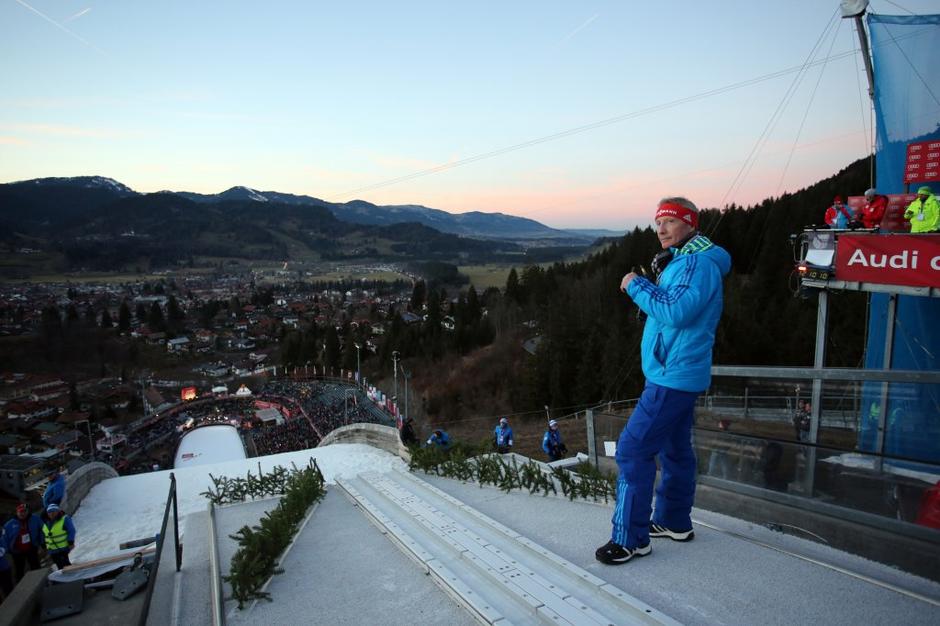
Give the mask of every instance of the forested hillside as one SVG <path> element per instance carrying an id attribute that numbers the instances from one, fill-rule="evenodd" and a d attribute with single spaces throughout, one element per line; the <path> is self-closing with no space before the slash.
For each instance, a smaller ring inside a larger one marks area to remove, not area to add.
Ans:
<path id="1" fill-rule="evenodd" d="M 471 407 L 484 414 L 508 410 L 516 412 L 540 410 L 543 406 L 570 407 L 637 396 L 644 382 L 638 359 L 642 322 L 637 320 L 637 309 L 619 289 L 620 280 L 630 269 L 648 265 L 660 246 L 652 228 L 634 230 L 583 262 L 542 267 L 532 266 L 511 273 L 503 294 L 488 293 L 484 298 L 497 332 L 496 345 L 476 358 L 450 361 L 449 383 L 440 385 L 443 367 L 429 368 L 426 392 L 432 412 L 457 417 Z M 795 295 L 794 259 L 789 235 L 800 232 L 804 226 L 819 223 L 834 195 L 859 195 L 869 186 L 869 160 L 859 160 L 834 176 L 795 193 L 768 199 L 755 206 L 704 210 L 700 230 L 729 251 L 734 264 L 725 284 L 725 311 L 718 330 L 713 362 L 728 365 L 812 365 L 815 336 L 816 302 Z M 867 319 L 866 294 L 836 293 L 831 300 L 828 365 L 856 367 L 861 363 Z M 542 337 L 533 357 L 517 347 L 522 339 L 535 335 Z M 426 351 L 404 346 L 408 353 L 432 358 L 440 350 Z"/>

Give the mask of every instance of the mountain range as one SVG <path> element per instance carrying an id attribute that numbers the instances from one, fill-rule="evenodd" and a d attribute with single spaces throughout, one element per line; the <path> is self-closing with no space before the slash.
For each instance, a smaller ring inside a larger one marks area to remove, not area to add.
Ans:
<path id="1" fill-rule="evenodd" d="M 338 204 L 311 197 L 235 187 L 218 194 L 163 191 L 144 195 L 108 177 L 91 177 L 45 178 L 0 185 L 0 243 L 11 255 L 27 248 L 55 256 L 55 269 L 115 271 L 242 259 L 281 261 L 434 261 L 455 264 L 502 262 L 525 264 L 557 260 L 585 249 L 598 237 L 552 229 L 533 220 L 506 215 L 475 212 L 458 215 L 416 205 L 382 207 L 359 200 Z M 37 273 L 21 255 L 0 265 L 16 268 L 16 276 Z"/>
<path id="2" fill-rule="evenodd" d="M 204 194 L 182 191 L 164 191 L 158 193 L 170 193 L 200 204 L 213 204 L 223 202 L 251 202 L 260 204 L 278 204 L 326 208 L 339 220 L 355 224 L 372 225 L 388 225 L 407 222 L 422 224 L 441 232 L 476 238 L 512 240 L 550 240 L 551 245 L 585 245 L 600 237 L 619 236 L 623 233 L 601 229 L 563 230 L 549 227 L 535 220 L 501 213 L 489 213 L 474 211 L 457 214 L 419 205 L 378 205 L 362 200 L 354 200 L 344 203 L 334 203 L 311 196 L 258 190 L 243 186 L 236 186 L 217 194 Z M 34 200 L 41 214 L 80 211 L 110 199 L 144 195 L 113 179 L 99 176 L 66 178 L 41 178 L 0 185 L 0 216 L 10 195 L 34 198 L 40 194 L 50 201 Z M 43 206 L 62 202 L 70 204 L 70 208 Z"/>

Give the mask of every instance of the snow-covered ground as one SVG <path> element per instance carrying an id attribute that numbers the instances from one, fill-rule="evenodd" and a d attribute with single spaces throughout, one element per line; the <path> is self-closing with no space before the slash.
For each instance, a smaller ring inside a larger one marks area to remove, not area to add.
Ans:
<path id="1" fill-rule="evenodd" d="M 98 484 L 83 500 L 74 518 L 77 533 L 76 546 L 71 555 L 72 563 L 78 563 L 118 553 L 118 545 L 122 542 L 154 535 L 159 531 L 170 483 L 170 470 L 109 479 Z M 172 470 L 176 475 L 179 513 L 181 518 L 192 513 L 206 510 L 209 501 L 201 494 L 212 485 L 209 475 L 234 477 L 243 476 L 250 471 L 257 474 L 259 462 L 265 473 L 278 465 L 290 468 L 292 462 L 299 467 L 306 465 L 310 458 L 315 458 L 328 483 L 333 483 L 337 477 L 354 476 L 364 471 L 383 471 L 406 467 L 400 458 L 373 447 L 361 444 L 335 444 L 301 451 Z"/>
<path id="2" fill-rule="evenodd" d="M 174 464 L 175 469 L 187 468 L 202 465 L 212 465 L 245 458 L 244 446 L 238 431 L 234 426 L 222 424 L 202 427 L 195 429 L 184 435 L 179 444 Z"/>

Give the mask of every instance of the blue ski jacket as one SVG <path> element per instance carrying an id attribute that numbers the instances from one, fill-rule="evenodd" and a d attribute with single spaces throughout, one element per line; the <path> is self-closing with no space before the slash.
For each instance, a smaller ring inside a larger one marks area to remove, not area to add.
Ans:
<path id="1" fill-rule="evenodd" d="M 640 276 L 630 282 L 626 290 L 627 294 L 648 317 L 645 324 L 641 346 L 642 368 L 647 381 L 676 390 L 700 393 L 709 387 L 715 331 L 723 308 L 722 278 L 730 271 L 731 261 L 729 253 L 701 235 L 692 237 L 680 250 L 674 250 L 674 257 L 661 274 L 656 284 Z"/>
<path id="2" fill-rule="evenodd" d="M 3 528 L 4 536 L 3 546 L 7 551 L 12 552 L 15 543 L 20 531 L 20 520 L 15 516 L 4 524 Z M 43 546 L 42 521 L 37 514 L 29 514 L 26 520 L 30 538 L 31 544 L 37 548 Z"/>
<path id="3" fill-rule="evenodd" d="M 437 431 L 431 433 L 431 435 L 427 441 L 425 446 L 430 446 L 435 445 L 441 448 L 445 449 L 449 447 L 450 443 L 449 435 L 444 431 L 440 431 L 440 436 L 437 435 Z"/>
<path id="4" fill-rule="evenodd" d="M 61 474 L 57 474 L 53 480 L 48 484 L 43 494 L 43 508 L 46 509 L 49 505 L 54 503 L 60 505 L 65 495 L 66 485 L 66 478 Z"/>
<path id="5" fill-rule="evenodd" d="M 545 453 L 551 455 L 562 443 L 560 431 L 548 429 L 543 436 L 542 444 L 542 448 Z"/>
<path id="6" fill-rule="evenodd" d="M 514 441 L 513 436 L 513 431 L 511 427 L 507 425 L 504 429 L 501 425 L 495 428 L 494 432 L 495 442 L 497 446 L 512 446 Z"/>

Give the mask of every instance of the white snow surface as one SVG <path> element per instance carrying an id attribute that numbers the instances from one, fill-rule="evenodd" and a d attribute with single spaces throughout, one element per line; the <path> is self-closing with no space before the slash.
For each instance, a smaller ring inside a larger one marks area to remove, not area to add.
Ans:
<path id="1" fill-rule="evenodd" d="M 174 464 L 175 470 L 202 465 L 213 465 L 230 461 L 245 459 L 245 450 L 240 436 L 234 426 L 222 424 L 197 428 L 184 435 L 179 444 Z"/>
<path id="2" fill-rule="evenodd" d="M 96 485 L 84 499 L 73 518 L 76 529 L 76 546 L 70 557 L 74 564 L 120 553 L 118 546 L 122 542 L 156 535 L 159 531 L 170 485 L 170 470 L 112 478 Z M 210 476 L 244 477 L 249 471 L 257 475 L 259 462 L 264 473 L 279 465 L 290 468 L 292 463 L 300 468 L 315 457 L 327 483 L 334 483 L 337 477 L 351 477 L 366 471 L 388 471 L 407 467 L 400 458 L 379 449 L 362 444 L 332 444 L 325 447 L 214 464 L 175 469 L 179 517 L 207 510 L 208 500 L 200 494 L 213 485 Z M 172 534 L 172 518 L 167 531 Z"/>

